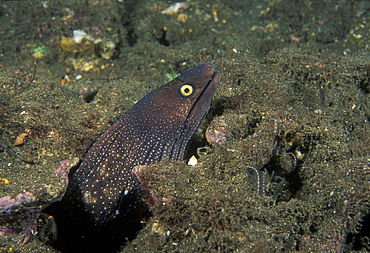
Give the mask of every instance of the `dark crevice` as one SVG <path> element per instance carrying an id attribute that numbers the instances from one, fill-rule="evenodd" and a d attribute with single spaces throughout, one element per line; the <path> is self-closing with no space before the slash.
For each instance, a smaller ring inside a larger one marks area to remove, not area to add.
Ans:
<path id="1" fill-rule="evenodd" d="M 170 44 L 169 40 L 166 38 L 168 38 L 167 35 L 167 31 L 163 30 L 162 36 L 161 37 L 157 39 L 160 44 L 165 46 L 169 46 Z"/>
<path id="2" fill-rule="evenodd" d="M 47 242 L 63 253 L 84 252 L 105 252 L 109 253 L 118 252 L 128 242 L 136 238 L 138 232 L 145 226 L 145 221 L 147 221 L 151 215 L 145 202 L 137 203 L 137 191 L 131 191 L 132 196 L 126 195 L 126 202 L 135 203 L 135 209 L 132 204 L 128 206 L 122 206 L 125 212 L 110 221 L 96 225 L 88 213 L 84 209 L 84 205 L 76 201 L 72 202 L 65 200 L 53 204 L 45 209 L 44 213 L 52 215 L 55 221 L 57 229 L 57 240 Z"/>
<path id="3" fill-rule="evenodd" d="M 131 24 L 130 22 L 129 24 L 123 25 L 125 26 L 127 30 L 126 39 L 129 45 L 129 46 L 133 46 L 137 42 L 138 38 L 137 33 L 136 35 L 135 30 Z"/>
<path id="4" fill-rule="evenodd" d="M 347 247 L 345 250 L 349 252 L 355 251 L 368 252 L 370 251 L 370 214 L 366 214 L 368 215 L 365 215 L 361 222 L 359 222 L 358 227 L 358 232 L 350 233 L 347 236 L 346 241 L 345 243 Z"/>
<path id="5" fill-rule="evenodd" d="M 368 69 L 367 71 L 366 69 L 366 74 L 359 80 L 358 81 L 359 84 L 358 84 L 361 91 L 365 94 L 369 94 L 370 92 L 370 69 Z"/>
<path id="6" fill-rule="evenodd" d="M 136 44 L 138 39 L 138 37 L 135 30 L 135 26 L 132 20 L 132 16 L 136 9 L 140 1 L 125 1 L 126 11 L 126 15 L 122 17 L 122 22 L 127 32 L 126 36 L 126 40 L 129 46 L 132 46 Z"/>

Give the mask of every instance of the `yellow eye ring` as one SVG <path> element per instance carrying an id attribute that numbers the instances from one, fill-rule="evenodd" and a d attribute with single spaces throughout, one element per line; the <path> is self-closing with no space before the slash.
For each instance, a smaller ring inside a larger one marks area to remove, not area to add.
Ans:
<path id="1" fill-rule="evenodd" d="M 193 92 L 193 87 L 191 85 L 187 84 L 186 84 L 182 86 L 181 85 L 180 91 L 181 95 L 185 97 L 186 97 L 190 96 Z"/>

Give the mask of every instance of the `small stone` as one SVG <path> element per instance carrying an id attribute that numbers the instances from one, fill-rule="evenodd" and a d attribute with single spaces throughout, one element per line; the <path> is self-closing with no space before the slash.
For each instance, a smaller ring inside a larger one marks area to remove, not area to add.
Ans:
<path id="1" fill-rule="evenodd" d="M 188 21 L 189 18 L 187 14 L 182 13 L 178 15 L 177 20 L 177 21 L 185 23 L 187 21 Z"/>
<path id="2" fill-rule="evenodd" d="M 227 139 L 231 136 L 231 129 L 226 123 L 224 120 L 218 118 L 214 118 L 206 130 L 206 133 L 205 133 L 207 141 L 211 144 L 224 145 L 227 143 Z"/>

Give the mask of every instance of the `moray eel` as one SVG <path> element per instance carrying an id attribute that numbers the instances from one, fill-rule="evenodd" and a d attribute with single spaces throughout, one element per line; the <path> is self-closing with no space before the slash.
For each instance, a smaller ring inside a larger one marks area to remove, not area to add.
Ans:
<path id="1" fill-rule="evenodd" d="M 174 161 L 183 160 L 192 136 L 209 110 L 211 102 L 220 80 L 220 73 L 216 71 L 214 63 L 208 62 L 186 71 L 180 71 L 181 75 L 170 82 L 155 89 L 145 96 L 130 109 L 113 125 L 104 133 L 98 139 L 87 152 L 82 163 L 72 176 L 65 195 L 62 201 L 69 200 L 71 205 L 83 205 L 83 208 L 97 225 L 111 220 L 129 208 L 133 208 L 137 202 L 142 201 L 142 191 L 139 184 L 132 172 L 133 167 L 137 165 L 148 165 L 156 163 L 165 158 Z"/>

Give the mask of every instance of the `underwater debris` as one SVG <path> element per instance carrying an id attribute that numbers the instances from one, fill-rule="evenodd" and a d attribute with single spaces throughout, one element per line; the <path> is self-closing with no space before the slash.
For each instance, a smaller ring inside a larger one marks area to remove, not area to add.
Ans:
<path id="1" fill-rule="evenodd" d="M 257 183 L 257 194 L 260 196 L 265 196 L 266 194 L 266 174 L 260 170 L 257 169 L 251 166 L 247 166 L 246 168 L 248 171 L 248 169 L 252 170 L 256 173 Z"/>
<path id="2" fill-rule="evenodd" d="M 31 48 L 31 55 L 34 59 L 39 60 L 40 60 L 46 56 L 50 54 L 50 50 L 44 45 L 39 43 L 35 45 Z"/>
<path id="3" fill-rule="evenodd" d="M 205 135 L 207 140 L 210 144 L 225 145 L 227 144 L 227 140 L 231 135 L 231 128 L 227 125 L 225 121 L 219 118 L 214 118 L 211 122 L 209 126 L 207 127 Z"/>
<path id="4" fill-rule="evenodd" d="M 99 91 L 97 87 L 86 87 L 88 88 L 83 88 L 79 91 L 83 100 L 87 103 L 89 103 L 93 101 L 98 92 Z"/>
<path id="5" fill-rule="evenodd" d="M 108 40 L 109 41 L 103 41 L 97 44 L 97 48 L 96 51 L 98 55 L 107 60 L 108 60 L 117 56 L 118 52 L 116 46 L 117 45 L 113 42 Z"/>
<path id="6" fill-rule="evenodd" d="M 13 144 L 15 146 L 19 146 L 24 144 L 28 136 L 28 133 L 23 133 L 19 134 L 16 138 L 16 139 Z"/>

